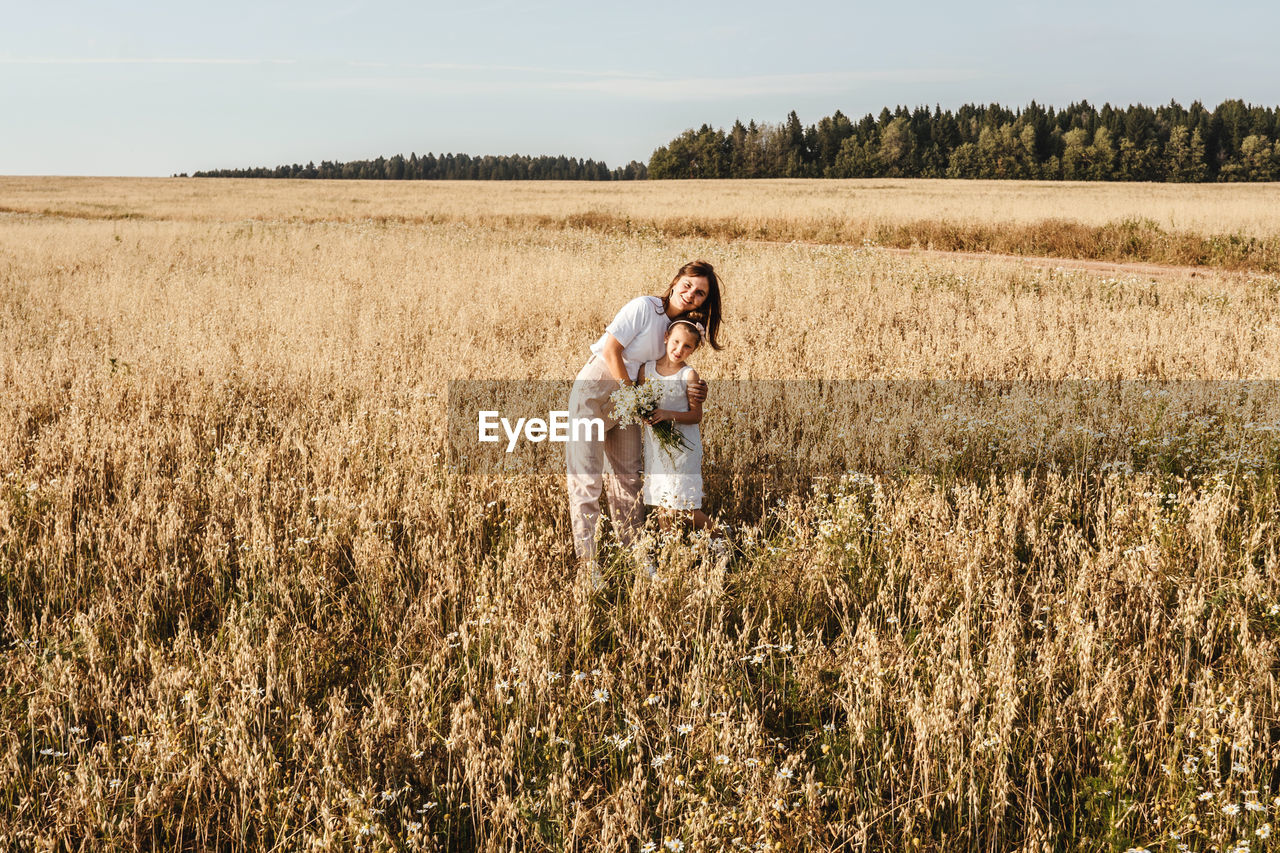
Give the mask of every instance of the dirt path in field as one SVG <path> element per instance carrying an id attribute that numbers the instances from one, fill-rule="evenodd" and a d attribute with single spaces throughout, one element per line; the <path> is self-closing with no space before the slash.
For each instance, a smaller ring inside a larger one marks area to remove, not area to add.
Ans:
<path id="1" fill-rule="evenodd" d="M 1161 265 L 1148 263 L 1130 263 L 1056 257 L 1011 255 L 1005 254 L 924 249 L 910 249 L 882 247 L 883 251 L 903 255 L 919 254 L 942 258 L 956 258 L 970 260 L 991 260 L 1020 262 L 1026 265 L 1122 274 L 1145 275 L 1156 277 L 1168 276 L 1187 277 L 1199 277 L 1214 273 L 1220 274 L 1234 272 L 1205 267 Z"/>
<path id="2" fill-rule="evenodd" d="M 1157 277 L 1204 277 L 1212 274 L 1221 275 L 1242 274 L 1250 271 L 1224 270 L 1211 267 L 1165 265 L 1136 262 L 1119 262 L 1046 256 L 1030 256 L 995 253 L 873 246 L 878 251 L 905 256 L 918 256 L 978 261 L 994 261 L 1017 262 L 1027 266 L 1047 267 L 1105 273 L 1137 275 Z M 753 244 L 782 246 L 796 244 L 818 246 L 834 244 L 804 241 L 745 240 Z"/>

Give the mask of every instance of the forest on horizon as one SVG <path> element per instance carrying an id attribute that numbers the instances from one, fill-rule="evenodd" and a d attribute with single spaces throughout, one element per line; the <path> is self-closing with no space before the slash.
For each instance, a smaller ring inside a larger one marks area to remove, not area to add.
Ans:
<path id="1" fill-rule="evenodd" d="M 1233 98 L 1210 110 L 1197 101 L 1185 109 L 1174 100 L 1164 106 L 1094 107 L 1085 100 L 1060 110 L 1033 102 L 1022 109 L 966 104 L 955 111 L 901 106 L 853 121 L 839 110 L 806 127 L 794 110 L 780 123 L 735 122 L 728 131 L 705 124 L 685 132 L 654 151 L 647 164 L 636 161 L 612 170 L 602 161 L 561 156 L 435 154 L 381 157 L 371 160 L 340 161 L 193 172 L 193 177 L 301 178 L 400 180 L 622 180 L 708 178 L 939 178 L 1186 182 L 1229 181 L 1273 181 L 1280 178 L 1280 108 L 1255 106 Z"/>

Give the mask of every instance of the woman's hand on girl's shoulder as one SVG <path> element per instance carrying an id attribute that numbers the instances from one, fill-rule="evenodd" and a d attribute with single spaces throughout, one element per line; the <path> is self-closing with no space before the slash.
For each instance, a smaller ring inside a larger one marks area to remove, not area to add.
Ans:
<path id="1" fill-rule="evenodd" d="M 686 382 L 686 395 L 691 405 L 695 403 L 699 405 L 706 401 L 707 393 L 707 383 L 701 379 L 696 370 L 690 369 Z"/>

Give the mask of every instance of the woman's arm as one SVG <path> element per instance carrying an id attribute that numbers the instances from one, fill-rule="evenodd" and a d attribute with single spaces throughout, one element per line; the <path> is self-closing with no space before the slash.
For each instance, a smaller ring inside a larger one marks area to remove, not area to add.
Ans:
<path id="1" fill-rule="evenodd" d="M 622 354 L 623 346 L 620 341 L 609 332 L 605 332 L 603 350 L 601 357 L 610 371 L 611 375 L 625 386 L 633 384 L 626 369 Z"/>

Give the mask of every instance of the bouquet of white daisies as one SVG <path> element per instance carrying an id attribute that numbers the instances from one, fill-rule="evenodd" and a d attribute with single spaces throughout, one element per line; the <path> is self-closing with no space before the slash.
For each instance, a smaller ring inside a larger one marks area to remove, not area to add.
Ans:
<path id="1" fill-rule="evenodd" d="M 659 445 L 670 457 L 677 451 L 692 449 L 675 423 L 668 420 L 650 426 L 645 421 L 657 411 L 663 395 L 662 383 L 654 377 L 648 377 L 643 382 L 620 388 L 611 395 L 615 420 L 620 427 L 639 423 L 650 427 Z"/>

